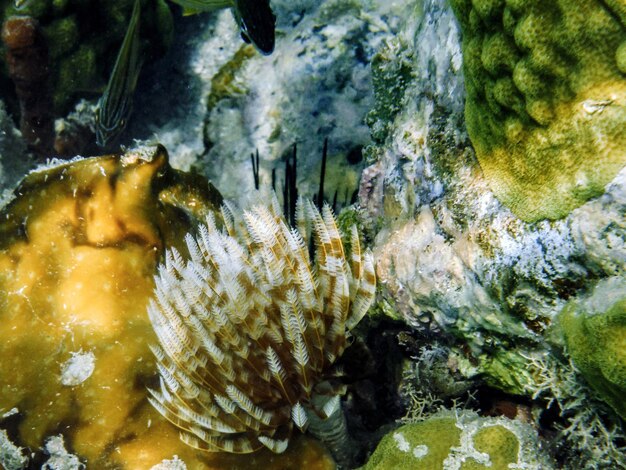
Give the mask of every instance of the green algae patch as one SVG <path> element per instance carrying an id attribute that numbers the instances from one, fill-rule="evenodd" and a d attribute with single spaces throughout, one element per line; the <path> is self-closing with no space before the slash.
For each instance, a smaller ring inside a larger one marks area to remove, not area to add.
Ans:
<path id="1" fill-rule="evenodd" d="M 474 460 L 469 460 L 463 463 L 460 468 L 463 470 L 474 470 L 490 468 L 495 469 L 508 469 L 510 464 L 514 464 L 518 461 L 518 457 L 520 445 L 517 437 L 513 432 L 502 426 L 498 425 L 494 426 L 488 426 L 478 431 L 474 437 L 474 447 L 478 452 L 490 455 L 491 465 L 487 466 Z"/>
<path id="2" fill-rule="evenodd" d="M 403 426 L 385 436 L 368 462 L 361 470 L 411 469 L 415 468 L 430 469 L 444 469 L 443 464 L 449 453 L 451 448 L 460 444 L 461 430 L 455 426 L 455 418 L 438 418 Z"/>
<path id="3" fill-rule="evenodd" d="M 603 400 L 611 406 L 622 418 L 626 419 L 626 350 L 626 280 L 618 278 L 611 278 L 599 283 L 589 298 L 571 301 L 558 316 L 558 327 L 563 337 L 567 350 L 575 364 L 588 382 Z"/>
<path id="4" fill-rule="evenodd" d="M 529 425 L 522 422 L 501 417 L 481 417 L 474 412 L 458 410 L 443 410 L 422 421 L 406 424 L 389 433 L 383 438 L 365 466 L 361 470 L 413 469 L 428 470 L 444 470 L 451 469 L 472 470 L 485 469 L 502 470 L 510 468 L 541 469 L 548 470 L 554 467 L 542 448 L 542 444 L 535 430 Z"/>
<path id="5" fill-rule="evenodd" d="M 552 2 L 541 2 L 534 0 L 452 0 L 453 9 L 462 26 L 464 69 L 467 93 L 465 113 L 467 128 L 483 172 L 497 198 L 523 220 L 559 219 L 586 201 L 603 193 L 605 187 L 626 163 L 626 135 L 623 131 L 626 120 L 626 34 L 624 8 L 617 2 L 557 0 Z"/>
<path id="6" fill-rule="evenodd" d="M 245 84 L 237 82 L 236 74 L 242 69 L 249 59 L 255 55 L 255 48 L 249 45 L 242 45 L 230 61 L 223 65 L 211 80 L 211 91 L 207 100 L 207 109 L 209 113 L 217 104 L 221 100 L 227 97 L 245 94 L 247 92 Z"/>
<path id="7" fill-rule="evenodd" d="M 383 142 L 392 127 L 394 118 L 401 109 L 403 97 L 408 86 L 412 83 L 413 75 L 413 67 L 410 56 L 405 45 L 401 44 L 401 40 L 397 39 L 386 44 L 373 56 L 371 64 L 373 87 L 375 98 L 373 109 L 368 113 L 366 120 L 371 129 L 373 140 Z"/>
<path id="8" fill-rule="evenodd" d="M 525 395 L 528 388 L 536 380 L 528 369 L 528 360 L 516 349 L 503 349 L 491 354 L 484 354 L 479 357 L 484 380 L 489 385 L 514 395 Z"/>

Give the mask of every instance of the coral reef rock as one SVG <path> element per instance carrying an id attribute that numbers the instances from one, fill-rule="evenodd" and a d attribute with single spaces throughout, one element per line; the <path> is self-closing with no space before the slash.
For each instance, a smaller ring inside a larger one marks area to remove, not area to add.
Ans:
<path id="1" fill-rule="evenodd" d="M 462 60 L 459 26 L 449 6 L 443 0 L 429 0 L 412 17 L 395 40 L 385 45 L 379 53 L 385 56 L 373 73 L 391 76 L 398 73 L 410 82 L 399 89 L 380 86 L 370 122 L 378 141 L 363 151 L 371 165 L 364 170 L 358 198 L 374 247 L 383 310 L 420 331 L 442 331 L 463 345 L 463 356 L 472 356 L 466 373 L 480 373 L 492 385 L 513 393 L 526 394 L 536 380 L 528 371 L 526 354 L 536 349 L 545 350 L 544 331 L 567 302 L 591 288 L 599 277 L 624 276 L 626 269 L 625 245 L 626 169 L 618 173 L 602 195 L 583 204 L 560 221 L 528 223 L 519 219 L 495 197 L 471 147 L 464 125 Z M 376 108 L 391 101 L 388 94 L 394 94 L 395 109 L 385 113 Z"/>
<path id="2" fill-rule="evenodd" d="M 172 111 L 177 119 L 164 119 L 161 101 L 136 106 L 137 115 L 147 116 L 135 122 L 150 128 L 138 130 L 137 135 L 147 138 L 155 134 L 171 151 L 174 165 L 183 169 L 194 164 L 211 179 L 225 196 L 236 200 L 245 188 L 253 188 L 250 154 L 258 148 L 261 158 L 261 186 L 270 186 L 272 168 L 278 168 L 281 175 L 285 156 L 290 154 L 294 143 L 298 145 L 298 186 L 302 194 L 313 195 L 318 186 L 322 145 L 325 138 L 329 137 L 329 149 L 326 191 L 329 200 L 337 188 L 340 200 L 357 188 L 351 181 L 331 182 L 334 175 L 348 175 L 350 180 L 357 180 L 362 165 L 348 163 L 350 153 L 369 143 L 369 131 L 363 119 L 372 105 L 370 60 L 380 45 L 398 31 L 406 16 L 417 7 L 411 2 L 364 1 L 344 0 L 307 1 L 272 0 L 272 7 L 277 17 L 277 41 L 274 53 L 269 58 L 256 53 L 251 46 L 242 45 L 230 12 L 224 12 L 209 20 L 196 37 L 190 38 L 183 44 L 189 56 L 179 67 L 187 74 L 181 93 L 172 95 Z M 155 116 L 165 123 L 154 123 Z M 278 192 L 283 182 L 278 178 Z"/>
<path id="3" fill-rule="evenodd" d="M 462 26 L 464 69 L 467 91 L 465 114 L 467 128 L 486 179 L 499 200 L 523 220 L 559 219 L 591 198 L 598 196 L 626 163 L 626 135 L 623 131 L 626 121 L 626 12 L 622 2 L 593 0 L 522 1 L 452 0 L 452 5 Z"/>
<path id="4" fill-rule="evenodd" d="M 21 137 L 21 133 L 17 130 L 11 117 L 7 112 L 4 102 L 0 99 L 0 207 L 5 198 L 10 198 L 10 191 L 28 170 L 30 163 L 27 156 L 27 149 L 26 144 Z"/>

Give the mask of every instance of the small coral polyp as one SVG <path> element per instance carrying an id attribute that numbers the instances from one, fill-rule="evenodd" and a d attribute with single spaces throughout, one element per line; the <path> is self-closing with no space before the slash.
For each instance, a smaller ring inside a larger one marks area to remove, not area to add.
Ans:
<path id="1" fill-rule="evenodd" d="M 345 348 L 347 332 L 364 316 L 376 293 L 372 254 L 361 252 L 356 227 L 351 233 L 349 254 L 345 252 L 334 218 L 328 206 L 319 212 L 312 203 L 300 200 L 297 210 L 297 228 L 290 228 L 281 214 L 275 197 L 270 205 L 258 205 L 243 214 L 242 220 L 225 206 L 222 210 L 225 228 L 219 231 L 211 214 L 195 236 L 188 235 L 186 239 L 190 259 L 185 261 L 176 250 L 170 250 L 156 280 L 155 298 L 149 305 L 148 312 L 161 344 L 153 348 L 161 377 L 160 391 L 152 391 L 152 403 L 162 414 L 181 429 L 181 439 L 199 450 L 247 453 L 266 447 L 277 453 L 285 451 L 294 424 L 303 431 L 314 414 L 325 419 L 338 412 L 339 401 L 325 375 Z M 312 262 L 309 253 L 310 241 L 315 248 Z"/>
<path id="2" fill-rule="evenodd" d="M 626 72 L 624 48 L 626 43 L 626 10 L 622 3 L 614 1 L 584 0 L 530 1 L 452 0 L 452 5 L 462 26 L 464 71 L 467 93 L 465 113 L 467 128 L 483 172 L 496 196 L 520 218 L 527 221 L 561 218 L 589 199 L 600 195 L 626 162 L 626 135 L 623 131 L 626 120 Z"/>

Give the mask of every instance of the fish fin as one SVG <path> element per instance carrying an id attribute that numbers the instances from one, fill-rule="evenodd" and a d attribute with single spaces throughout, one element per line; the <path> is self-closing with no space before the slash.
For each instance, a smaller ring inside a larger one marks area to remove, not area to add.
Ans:
<path id="1" fill-rule="evenodd" d="M 171 0 L 183 8 L 183 16 L 187 16 L 197 14 L 199 13 L 212 11 L 225 8 L 231 8 L 235 6 L 234 0 Z"/>
<path id="2" fill-rule="evenodd" d="M 96 136 L 98 145 L 104 147 L 124 130 L 129 116 L 132 111 L 132 99 L 137 83 L 143 61 L 140 52 L 140 25 L 141 7 L 140 0 L 135 0 L 130 21 L 115 63 L 105 90 L 98 102 L 96 113 Z"/>
<path id="3" fill-rule="evenodd" d="M 234 7 L 236 3 L 232 0 L 205 0 L 203 3 L 208 7 L 210 7 L 214 9 L 229 8 Z"/>

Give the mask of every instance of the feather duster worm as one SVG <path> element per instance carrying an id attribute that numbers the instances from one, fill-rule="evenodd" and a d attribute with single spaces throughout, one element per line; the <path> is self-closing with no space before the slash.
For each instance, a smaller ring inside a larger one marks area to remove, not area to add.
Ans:
<path id="1" fill-rule="evenodd" d="M 375 275 L 371 252 L 362 253 L 356 228 L 351 230 L 349 255 L 345 250 L 332 212 L 327 205 L 320 212 L 312 203 L 299 200 L 296 212 L 296 228 L 290 228 L 281 215 L 275 196 L 269 207 L 260 204 L 243 213 L 242 220 L 236 220 L 235 212 L 226 206 L 222 208 L 225 230 L 218 230 L 214 217 L 210 215 L 195 237 L 188 235 L 186 239 L 190 260 L 185 260 L 174 248 L 168 252 L 156 278 L 155 298 L 149 303 L 148 312 L 161 345 L 153 347 L 161 379 L 160 391 L 150 390 L 150 401 L 160 413 L 181 429 L 181 440 L 201 450 L 246 453 L 265 447 L 277 453 L 285 451 L 294 424 L 304 432 L 310 421 L 316 429 L 320 421 L 341 413 L 339 397 L 333 395 L 326 377 L 330 367 L 345 349 L 348 333 L 366 313 L 375 295 Z M 314 255 L 310 255 L 309 248 L 311 241 Z"/>

